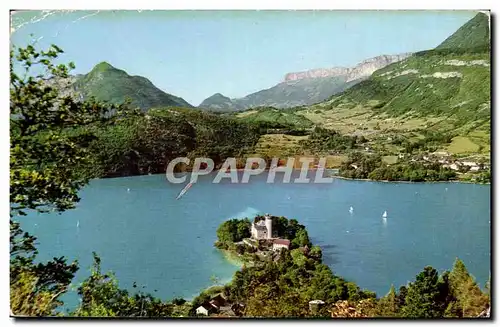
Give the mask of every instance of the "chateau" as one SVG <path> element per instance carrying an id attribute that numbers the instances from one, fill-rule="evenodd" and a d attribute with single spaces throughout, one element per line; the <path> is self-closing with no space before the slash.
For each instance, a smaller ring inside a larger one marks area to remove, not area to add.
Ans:
<path id="1" fill-rule="evenodd" d="M 251 237 L 257 240 L 264 239 L 271 239 L 273 235 L 272 232 L 272 219 L 269 214 L 265 214 L 265 219 L 260 221 L 256 223 L 252 223 L 251 232 Z"/>
<path id="2" fill-rule="evenodd" d="M 272 240 L 272 251 L 278 251 L 282 248 L 290 249 L 290 241 L 285 239 L 273 238 L 272 221 L 273 223 L 272 217 L 268 214 L 264 215 L 264 219 L 257 222 L 252 223 L 251 230 L 251 237 L 256 240 Z"/>

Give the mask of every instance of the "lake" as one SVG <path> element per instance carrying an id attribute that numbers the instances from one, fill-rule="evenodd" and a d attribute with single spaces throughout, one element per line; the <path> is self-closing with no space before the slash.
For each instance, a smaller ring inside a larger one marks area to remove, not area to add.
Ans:
<path id="1" fill-rule="evenodd" d="M 213 175 L 200 176 L 197 183 L 179 200 L 174 200 L 184 185 L 167 183 L 164 175 L 158 175 L 94 180 L 81 191 L 81 200 L 76 209 L 60 214 L 32 214 L 21 219 L 23 229 L 36 235 L 39 242 L 39 261 L 63 255 L 72 260 L 78 259 L 80 266 L 75 285 L 89 275 L 93 250 L 102 258 L 102 269 L 115 271 L 121 286 L 131 289 L 133 282 L 165 300 L 175 297 L 191 298 L 212 284 L 211 275 L 228 282 L 239 267 L 227 261 L 213 245 L 218 225 L 229 218 L 253 217 L 258 213 L 267 213 L 294 218 L 306 226 L 312 242 L 322 247 L 324 260 L 334 272 L 381 296 L 387 292 L 392 284 L 398 287 L 413 279 L 428 264 L 439 270 L 450 269 L 456 257 L 461 258 L 483 288 L 490 274 L 490 185 L 450 183 L 387 183 L 336 179 L 330 184 L 266 184 L 267 175 L 253 176 L 248 184 L 232 184 L 224 180 L 219 184 L 212 184 Z M 75 295 L 67 295 L 65 299 L 69 307 L 77 304 Z M 388 216 L 384 222 L 382 215 L 385 210 Z"/>

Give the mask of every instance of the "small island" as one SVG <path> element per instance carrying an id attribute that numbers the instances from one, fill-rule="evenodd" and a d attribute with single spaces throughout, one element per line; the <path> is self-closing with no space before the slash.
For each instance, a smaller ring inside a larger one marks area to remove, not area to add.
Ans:
<path id="1" fill-rule="evenodd" d="M 242 267 L 228 284 L 211 287 L 192 300 L 190 315 L 197 316 L 224 317 L 260 317 L 307 316 L 330 317 L 329 308 L 339 300 L 350 300 L 375 299 L 375 293 L 361 289 L 355 284 L 333 274 L 329 267 L 322 263 L 322 248 L 311 243 L 306 228 L 294 219 L 267 214 L 254 217 L 253 221 L 247 219 L 231 219 L 222 223 L 217 230 L 216 247 L 238 258 L 242 263 Z"/>
<path id="2" fill-rule="evenodd" d="M 299 224 L 297 220 L 283 217 L 273 216 L 268 214 L 255 217 L 252 222 L 248 219 L 231 219 L 221 224 L 217 231 L 218 240 L 215 242 L 215 246 L 246 264 L 253 264 L 259 260 L 266 260 L 270 259 L 274 261 L 278 260 L 282 249 L 291 251 L 298 250 L 307 254 L 312 253 L 312 256 L 320 256 L 321 250 L 318 246 L 312 246 L 307 232 L 304 225 Z"/>

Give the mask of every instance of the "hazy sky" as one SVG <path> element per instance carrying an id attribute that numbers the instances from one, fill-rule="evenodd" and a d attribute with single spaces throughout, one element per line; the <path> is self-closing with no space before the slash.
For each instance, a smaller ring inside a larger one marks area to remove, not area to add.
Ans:
<path id="1" fill-rule="evenodd" d="M 105 61 L 133 75 L 141 75 L 148 78 L 158 87 L 166 92 L 179 96 L 194 105 L 198 105 L 202 100 L 218 92 L 230 97 L 241 97 L 253 92 L 271 87 L 281 81 L 286 73 L 316 68 L 325 68 L 337 66 L 352 66 L 365 59 L 383 54 L 393 54 L 423 50 L 435 47 L 468 20 L 474 16 L 475 12 L 459 11 L 356 11 L 128 11 L 99 11 L 48 12 L 32 11 L 13 14 L 11 40 L 13 44 L 21 46 L 36 38 L 41 49 L 54 43 L 66 51 L 62 58 L 64 62 L 74 61 L 76 65 L 75 73 L 88 73 L 98 62 Z"/>

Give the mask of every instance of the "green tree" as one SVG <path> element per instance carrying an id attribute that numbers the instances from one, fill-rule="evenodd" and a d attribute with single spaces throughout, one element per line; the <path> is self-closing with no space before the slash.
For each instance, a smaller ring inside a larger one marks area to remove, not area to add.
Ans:
<path id="1" fill-rule="evenodd" d="M 446 304 L 443 299 L 444 294 L 443 293 L 446 285 L 440 279 L 437 270 L 429 266 L 426 266 L 423 271 L 416 276 L 415 282 L 409 284 L 408 291 L 405 300 L 405 304 L 402 308 L 402 316 L 409 318 L 433 318 L 442 317 Z"/>
<path id="2" fill-rule="evenodd" d="M 317 261 L 317 262 L 321 262 L 322 258 L 322 251 L 320 247 L 318 246 L 312 246 L 309 252 L 308 256 L 313 259 Z"/>
<path id="3" fill-rule="evenodd" d="M 219 226 L 216 233 L 218 240 L 218 245 L 224 248 L 229 248 L 233 243 L 241 241 L 245 238 L 250 237 L 250 221 L 247 219 L 240 220 L 236 219 L 232 219 L 224 222 Z"/>
<path id="4" fill-rule="evenodd" d="M 399 309 L 399 305 L 397 296 L 396 291 L 394 285 L 391 285 L 389 292 L 383 297 L 379 301 L 377 305 L 377 316 L 384 317 L 396 317 L 398 313 Z"/>
<path id="5" fill-rule="evenodd" d="M 62 50 L 53 44 L 48 51 L 37 51 L 30 45 L 25 48 L 13 47 L 10 53 L 10 229 L 10 274 L 12 310 L 14 314 L 25 315 L 54 314 L 54 310 L 63 303 L 58 299 L 67 289 L 78 267 L 76 261 L 67 265 L 65 257 L 57 258 L 46 263 L 34 263 L 37 253 L 35 245 L 36 237 L 22 231 L 20 224 L 13 219 L 17 215 L 26 215 L 27 210 L 46 212 L 52 210 L 60 212 L 72 208 L 79 199 L 77 193 L 80 188 L 87 183 L 90 176 L 84 173 L 81 168 L 90 162 L 89 144 L 96 138 L 90 127 L 99 124 L 107 124 L 128 114 L 125 107 L 110 106 L 92 101 L 80 102 L 67 95 L 61 95 L 58 91 L 58 84 L 68 78 L 68 72 L 74 65 L 52 64 Z M 40 308 L 32 299 L 40 299 Z M 83 126 L 89 126 L 86 130 L 78 129 Z"/>
<path id="6" fill-rule="evenodd" d="M 478 285 L 470 274 L 461 260 L 457 258 L 454 264 L 453 268 L 448 277 L 450 288 L 455 300 L 447 309 L 447 314 L 452 316 L 465 317 L 477 317 L 489 304 L 489 300 L 487 294 L 483 293 Z"/>
<path id="7" fill-rule="evenodd" d="M 296 234 L 291 243 L 292 248 L 295 248 L 305 246 L 311 246 L 307 231 L 304 229 L 299 229 L 296 233 Z"/>

